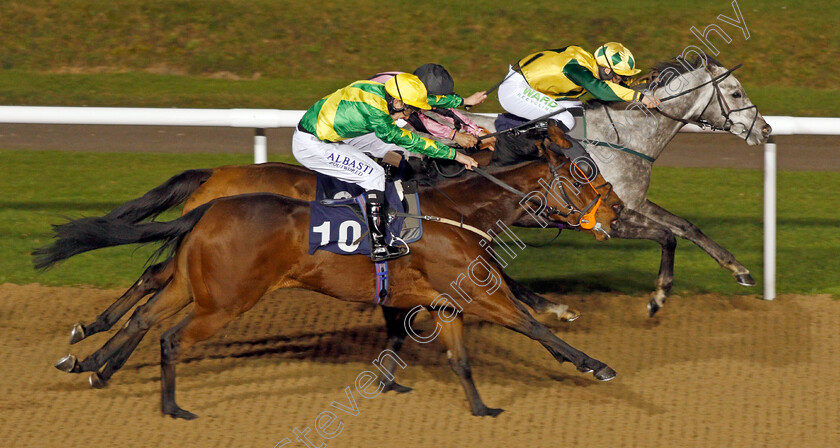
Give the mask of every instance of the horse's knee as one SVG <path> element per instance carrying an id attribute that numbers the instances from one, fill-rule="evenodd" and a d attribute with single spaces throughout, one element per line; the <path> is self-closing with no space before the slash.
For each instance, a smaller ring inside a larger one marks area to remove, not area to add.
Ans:
<path id="1" fill-rule="evenodd" d="M 452 369 L 458 376 L 462 377 L 471 378 L 471 368 L 468 361 L 465 357 L 452 357 L 450 352 L 446 352 L 449 357 L 449 363 Z"/>
<path id="2" fill-rule="evenodd" d="M 148 310 L 147 307 L 149 305 L 144 305 L 137 309 L 128 320 L 125 325 L 126 330 L 133 333 L 140 331 L 148 331 L 155 322 L 154 318 Z"/>
<path id="3" fill-rule="evenodd" d="M 178 334 L 174 332 L 167 332 L 160 338 L 161 354 L 161 360 L 164 362 L 172 362 L 178 357 L 180 350 L 180 338 Z"/>
<path id="4" fill-rule="evenodd" d="M 662 242 L 662 246 L 667 249 L 673 250 L 677 246 L 677 241 L 676 237 L 673 232 L 667 229 L 663 229 Z"/>
<path id="5" fill-rule="evenodd" d="M 682 238 L 690 240 L 695 240 L 699 238 L 703 235 L 702 231 L 697 226 L 690 222 L 684 219 L 680 219 L 677 223 L 673 225 L 671 229 L 673 233 Z"/>
<path id="6" fill-rule="evenodd" d="M 142 285 L 147 290 L 153 290 L 160 289 L 168 283 L 172 276 L 172 258 L 163 262 L 151 266 L 143 273 L 138 281 L 138 285 Z"/>

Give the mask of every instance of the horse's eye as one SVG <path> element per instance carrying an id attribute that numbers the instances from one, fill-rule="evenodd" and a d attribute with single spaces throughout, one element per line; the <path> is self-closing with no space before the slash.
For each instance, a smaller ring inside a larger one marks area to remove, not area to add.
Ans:
<path id="1" fill-rule="evenodd" d="M 732 94 L 732 97 L 735 98 L 741 98 L 742 96 L 743 95 L 739 92 L 736 92 Z"/>

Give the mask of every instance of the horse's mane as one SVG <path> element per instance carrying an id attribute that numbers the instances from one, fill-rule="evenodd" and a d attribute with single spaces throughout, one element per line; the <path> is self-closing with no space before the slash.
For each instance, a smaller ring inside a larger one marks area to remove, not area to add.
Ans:
<path id="1" fill-rule="evenodd" d="M 672 69 L 676 70 L 678 74 L 685 74 L 697 67 L 708 65 L 713 66 L 722 67 L 721 63 L 710 55 L 703 53 L 703 57 L 696 55 L 693 61 L 686 63 L 687 61 L 681 63 L 679 56 L 671 59 L 659 62 L 653 65 L 650 72 L 660 73 L 668 69 Z M 705 58 L 706 64 L 701 64 Z"/>
<path id="2" fill-rule="evenodd" d="M 641 92 L 647 89 L 650 84 L 656 77 L 660 73 L 666 70 L 674 70 L 680 75 L 693 71 L 695 68 L 708 66 L 719 67 L 723 66 L 719 61 L 704 52 L 702 57 L 698 55 L 691 61 L 681 60 L 680 56 L 655 63 L 651 68 L 649 72 L 641 77 L 640 81 L 630 86 L 630 89 Z M 615 101 L 607 101 L 593 98 L 588 100 L 584 104 L 584 109 L 590 109 L 597 108 L 602 106 L 614 109 L 626 109 L 625 102 Z M 705 58 L 705 64 L 702 62 Z"/>

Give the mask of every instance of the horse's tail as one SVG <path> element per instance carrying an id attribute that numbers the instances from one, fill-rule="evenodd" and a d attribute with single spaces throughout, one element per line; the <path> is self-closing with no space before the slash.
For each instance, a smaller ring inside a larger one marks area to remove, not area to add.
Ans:
<path id="1" fill-rule="evenodd" d="M 101 248 L 137 243 L 144 243 L 163 240 L 163 245 L 154 254 L 159 254 L 168 248 L 175 248 L 187 233 L 188 234 L 212 204 L 212 202 L 198 207 L 178 219 L 166 222 L 132 223 L 117 219 L 100 218 L 84 218 L 53 226 L 56 240 L 52 245 L 36 249 L 32 252 L 34 268 L 44 270 L 63 260 L 81 253 Z"/>
<path id="2" fill-rule="evenodd" d="M 150 217 L 154 217 L 175 206 L 182 203 L 214 174 L 212 169 L 194 169 L 185 171 L 172 177 L 159 186 L 149 191 L 142 196 L 127 202 L 108 213 L 104 218 L 109 219 L 117 219 L 133 223 L 139 222 Z"/>

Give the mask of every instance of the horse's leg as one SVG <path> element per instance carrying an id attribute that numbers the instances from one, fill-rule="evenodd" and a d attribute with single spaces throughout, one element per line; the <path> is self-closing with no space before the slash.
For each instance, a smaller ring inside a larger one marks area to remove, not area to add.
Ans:
<path id="1" fill-rule="evenodd" d="M 645 239 L 657 242 L 661 247 L 661 257 L 659 273 L 655 285 L 655 291 L 647 306 L 651 318 L 664 304 L 673 284 L 675 251 L 676 247 L 676 239 L 674 235 L 668 228 L 633 210 L 627 209 L 622 212 L 619 226 L 613 229 L 611 237 L 627 239 Z"/>
<path id="2" fill-rule="evenodd" d="M 719 263 L 721 267 L 730 270 L 738 283 L 745 286 L 754 286 L 755 282 L 746 268 L 729 252 L 703 233 L 698 227 L 683 218 L 679 217 L 646 199 L 636 210 L 646 216 L 668 227 L 675 235 L 691 241 L 700 247 Z"/>
<path id="3" fill-rule="evenodd" d="M 571 308 L 567 305 L 553 302 L 525 287 L 510 277 L 500 269 L 499 271 L 505 281 L 508 285 L 515 299 L 523 303 L 531 308 L 538 313 L 554 313 L 559 320 L 567 322 L 571 322 L 580 317 L 580 312 Z"/>
<path id="4" fill-rule="evenodd" d="M 396 353 L 400 350 L 407 335 L 404 321 L 407 315 L 407 310 L 382 306 L 382 309 L 386 324 L 388 339 L 386 350 L 390 350 Z M 400 385 L 393 380 L 395 370 L 397 362 L 391 356 L 386 357 L 381 366 L 386 372 L 381 372 L 378 379 L 384 386 L 384 392 L 393 390 L 398 393 L 406 393 L 412 391 L 412 388 Z"/>
<path id="5" fill-rule="evenodd" d="M 101 372 L 93 372 L 89 378 L 90 385 L 94 388 L 105 388 L 109 379 L 115 373 L 122 367 L 145 335 L 147 332 L 138 332 L 122 345 L 117 352 L 112 355 L 107 361 L 104 368 Z M 179 304 L 174 297 L 170 305 L 173 309 L 172 314 L 176 313 L 191 303 L 192 299 L 190 296 L 182 296 Z"/>
<path id="6" fill-rule="evenodd" d="M 136 348 L 147 332 L 138 332 L 130 336 L 128 340 L 108 359 L 102 372 L 92 372 L 89 378 L 89 383 L 92 388 L 100 389 L 105 388 L 110 377 L 124 365 L 127 360 Z"/>
<path id="7" fill-rule="evenodd" d="M 171 259 L 160 263 L 150 266 L 132 286 L 106 310 L 98 316 L 92 324 L 86 325 L 75 323 L 71 332 L 70 344 L 74 344 L 92 335 L 109 329 L 141 299 L 151 293 L 160 290 L 172 278 Z"/>
<path id="8" fill-rule="evenodd" d="M 80 362 L 71 354 L 67 355 L 56 363 L 55 367 L 65 372 L 76 373 L 98 370 L 127 343 L 138 334 L 144 335 L 153 324 L 173 315 L 184 306 L 183 296 L 189 296 L 189 291 L 184 282 L 170 282 L 166 287 L 154 295 L 147 303 L 136 309 L 125 325 L 99 349 Z"/>
<path id="9" fill-rule="evenodd" d="M 496 417 L 504 410 L 497 408 L 490 408 L 485 405 L 480 396 L 473 380 L 470 366 L 468 360 L 463 335 L 463 317 L 460 313 L 453 319 L 443 315 L 444 309 L 430 310 L 436 324 L 441 326 L 440 336 L 447 349 L 447 356 L 450 366 L 459 378 L 469 401 L 472 414 L 476 416 L 487 416 Z"/>
<path id="10" fill-rule="evenodd" d="M 576 349 L 556 336 L 544 325 L 539 322 L 518 302 L 514 298 L 510 290 L 504 282 L 493 283 L 493 273 L 488 272 L 484 288 L 466 279 L 457 284 L 459 291 L 459 297 L 468 296 L 470 301 L 466 302 L 455 299 L 457 303 L 462 306 L 465 313 L 473 314 L 482 319 L 502 325 L 538 341 L 547 348 L 552 355 L 560 362 L 569 361 L 576 366 L 579 371 L 586 373 L 593 372 L 597 380 L 606 381 L 611 379 L 617 375 L 611 368 L 602 362 L 595 359 Z M 476 270 L 464 266 L 461 270 L 476 275 Z M 464 251 L 465 255 L 470 256 L 469 252 Z M 415 288 L 419 287 L 415 282 Z"/>
<path id="11" fill-rule="evenodd" d="M 198 416 L 181 408 L 175 403 L 175 363 L 179 355 L 196 343 L 208 338 L 225 325 L 244 310 L 236 310 L 232 312 L 221 309 L 211 311 L 199 308 L 186 318 L 166 332 L 161 339 L 161 354 L 162 412 L 174 418 L 182 418 L 188 420 L 194 419 Z"/>

